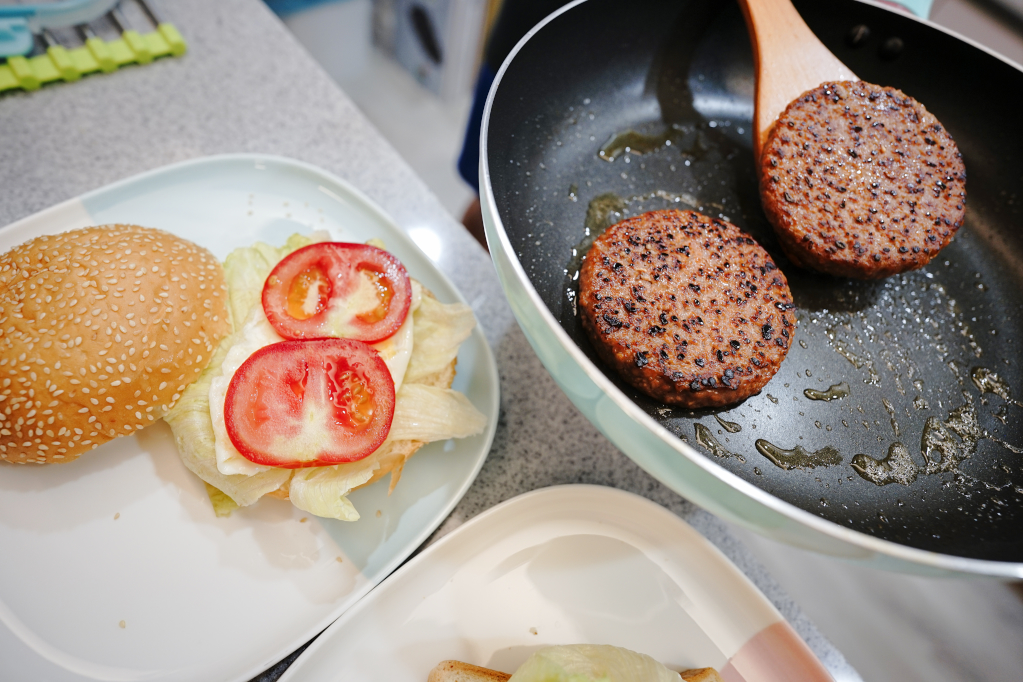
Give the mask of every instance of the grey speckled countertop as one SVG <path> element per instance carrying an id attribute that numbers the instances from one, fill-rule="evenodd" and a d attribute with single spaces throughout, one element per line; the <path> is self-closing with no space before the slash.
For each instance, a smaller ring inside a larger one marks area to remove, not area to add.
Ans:
<path id="1" fill-rule="evenodd" d="M 359 187 L 407 230 L 426 223 L 446 238 L 438 264 L 469 300 L 496 355 L 501 377 L 501 415 L 493 448 L 477 480 L 453 513 L 434 534 L 433 541 L 485 509 L 528 490 L 564 483 L 597 483 L 635 492 L 668 508 L 693 525 L 728 556 L 780 610 L 840 682 L 860 677 L 720 521 L 700 510 L 650 477 L 606 440 L 563 395 L 538 360 L 515 322 L 486 253 L 446 211 L 421 181 L 260 1 L 256 0 L 162 0 L 161 12 L 180 29 L 190 46 L 186 56 L 47 87 L 33 93 L 0 94 L 0 189 L 0 226 L 64 200 L 134 174 L 185 159 L 227 152 L 257 152 L 291 157 L 320 166 Z M 285 664 L 259 677 L 263 680 L 277 679 Z"/>

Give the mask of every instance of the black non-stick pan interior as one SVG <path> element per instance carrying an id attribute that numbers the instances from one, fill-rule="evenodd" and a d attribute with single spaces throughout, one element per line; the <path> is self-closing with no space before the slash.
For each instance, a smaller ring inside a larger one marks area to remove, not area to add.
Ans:
<path id="1" fill-rule="evenodd" d="M 968 175 L 966 222 L 954 241 L 924 269 L 876 282 L 843 280 L 800 270 L 784 258 L 760 207 L 753 165 L 750 128 L 754 85 L 749 39 L 737 5 L 710 0 L 589 0 L 552 19 L 515 54 L 495 93 L 486 143 L 496 206 L 515 253 L 546 306 L 581 349 L 658 422 L 720 466 L 789 503 L 854 530 L 913 547 L 969 558 L 1023 562 L 1023 384 L 1020 366 L 1023 332 L 1023 137 L 1018 100 L 1023 73 L 994 56 L 913 19 L 853 0 L 797 1 L 797 8 L 821 40 L 864 80 L 897 87 L 921 101 L 951 132 L 963 153 Z M 764 245 L 787 275 L 798 307 L 798 331 L 781 370 L 761 393 L 728 410 L 695 412 L 670 408 L 644 397 L 603 368 L 582 331 L 575 309 L 576 273 L 589 242 L 602 228 L 624 217 L 667 206 L 691 208 L 732 221 Z"/>

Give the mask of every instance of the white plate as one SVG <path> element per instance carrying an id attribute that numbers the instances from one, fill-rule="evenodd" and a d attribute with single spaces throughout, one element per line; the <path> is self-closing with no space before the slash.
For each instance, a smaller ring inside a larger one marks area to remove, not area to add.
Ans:
<path id="1" fill-rule="evenodd" d="M 439 661 L 451 658 L 512 673 L 536 649 L 553 644 L 576 643 L 612 644 L 647 653 L 674 670 L 715 666 L 727 682 L 825 682 L 832 677 L 774 607 L 726 557 L 684 521 L 653 502 L 627 492 L 600 486 L 570 485 L 543 489 L 518 496 L 476 517 L 410 561 L 332 625 L 292 665 L 280 682 L 371 680 L 422 682 Z"/>
<path id="2" fill-rule="evenodd" d="M 268 668 L 327 626 L 409 556 L 447 516 L 478 473 L 493 438 L 499 408 L 497 366 L 478 328 L 460 350 L 455 385 L 490 419 L 484 435 L 426 446 L 409 462 L 393 496 L 387 497 L 387 478 L 351 496 L 364 518 L 352 524 L 316 519 L 279 500 L 264 500 L 225 519 L 215 518 L 201 481 L 180 464 L 169 428 L 161 422 L 130 437 L 115 440 L 69 464 L 42 466 L 0 466 L 0 677 L 6 680 L 245 680 Z M 162 228 L 204 245 L 221 259 L 235 247 L 259 240 L 279 245 L 292 233 L 328 228 L 336 238 L 359 241 L 378 236 L 441 301 L 462 300 L 454 287 L 388 217 L 354 188 L 314 167 L 285 159 L 234 154 L 192 161 L 137 176 L 56 206 L 0 230 L 0 253 L 36 235 L 92 224 L 130 222 Z"/>

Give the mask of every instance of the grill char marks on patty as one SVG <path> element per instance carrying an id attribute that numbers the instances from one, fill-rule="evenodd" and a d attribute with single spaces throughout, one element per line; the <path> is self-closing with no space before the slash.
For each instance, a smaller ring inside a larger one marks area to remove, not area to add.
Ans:
<path id="1" fill-rule="evenodd" d="M 823 83 L 790 103 L 770 132 L 760 159 L 760 186 L 763 206 L 784 250 L 796 264 L 840 276 L 864 279 L 881 278 L 922 267 L 950 242 L 964 220 L 966 173 L 960 152 L 950 135 L 920 103 L 898 90 L 860 82 Z"/>
<path id="2" fill-rule="evenodd" d="M 785 277 L 762 247 L 730 223 L 690 211 L 665 210 L 646 213 L 614 225 L 596 239 L 581 268 L 579 297 L 582 323 L 599 356 L 627 382 L 658 401 L 689 408 L 712 407 L 734 404 L 760 391 L 778 369 L 792 341 L 795 330 L 792 297 Z"/>

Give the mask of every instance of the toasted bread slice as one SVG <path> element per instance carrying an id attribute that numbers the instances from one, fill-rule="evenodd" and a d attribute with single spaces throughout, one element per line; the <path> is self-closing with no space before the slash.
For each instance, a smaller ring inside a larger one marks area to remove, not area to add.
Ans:
<path id="1" fill-rule="evenodd" d="M 427 682 L 506 682 L 512 675 L 497 671 L 454 660 L 441 661 L 430 673 Z"/>
<path id="2" fill-rule="evenodd" d="M 509 674 L 454 660 L 446 660 L 438 664 L 430 673 L 427 682 L 505 682 L 511 678 Z M 680 674 L 684 682 L 724 682 L 717 671 L 712 668 L 701 668 L 682 671 Z"/>

